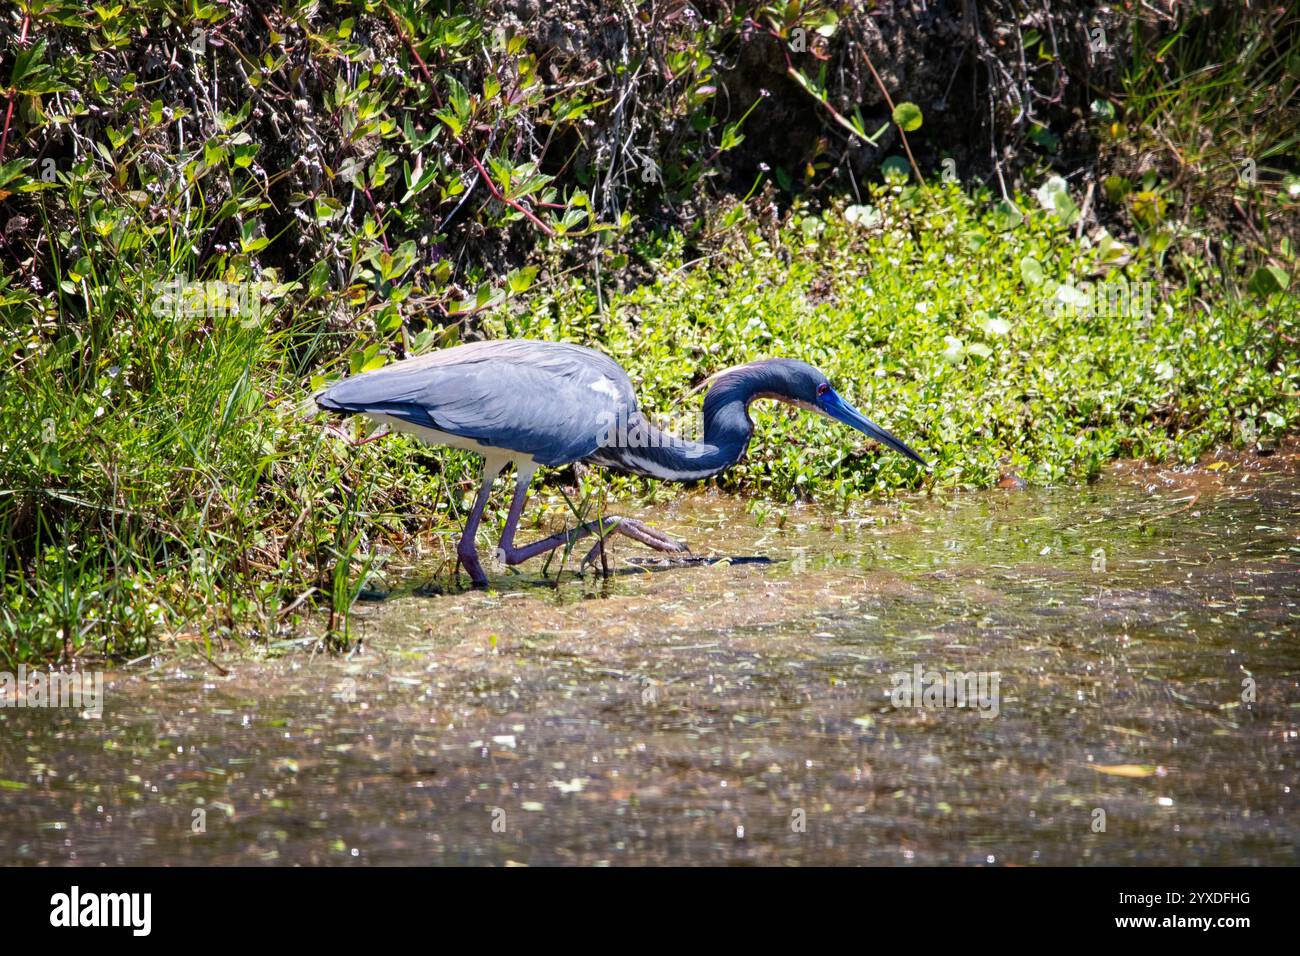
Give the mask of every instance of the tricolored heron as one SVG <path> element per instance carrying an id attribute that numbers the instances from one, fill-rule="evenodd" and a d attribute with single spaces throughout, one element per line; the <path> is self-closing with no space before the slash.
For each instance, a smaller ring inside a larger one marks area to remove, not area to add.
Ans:
<path id="1" fill-rule="evenodd" d="M 515 565 L 595 533 L 601 540 L 582 563 L 593 561 L 606 536 L 617 531 L 662 552 L 682 552 L 687 546 L 633 519 L 609 516 L 519 547 L 513 539 L 535 469 L 586 462 L 661 480 L 688 482 L 716 475 L 742 458 L 754 430 L 747 408 L 754 399 L 771 398 L 837 419 L 924 466 L 924 460 L 903 442 L 864 416 L 835 392 L 824 374 L 804 362 L 785 359 L 762 360 L 730 368 L 711 377 L 703 406 L 704 436 L 699 443 L 660 430 L 641 415 L 629 377 L 615 361 L 598 351 L 569 344 L 527 340 L 472 342 L 403 361 L 343 380 L 314 396 L 319 408 L 348 415 L 362 414 L 397 431 L 411 432 L 430 444 L 472 450 L 484 458 L 482 483 L 456 551 L 476 587 L 488 584 L 475 547 L 476 533 L 495 480 L 508 462 L 516 468 L 515 490 L 497 554 L 506 565 Z"/>

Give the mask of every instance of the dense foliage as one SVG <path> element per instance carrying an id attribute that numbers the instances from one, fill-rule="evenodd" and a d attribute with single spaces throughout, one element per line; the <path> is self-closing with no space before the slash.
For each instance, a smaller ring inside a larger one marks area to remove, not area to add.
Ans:
<path id="1" fill-rule="evenodd" d="M 96 653 L 129 658 L 162 634 L 274 638 L 301 629 L 317 607 L 344 614 L 377 558 L 418 538 L 447 548 L 473 483 L 474 462 L 399 439 L 348 448 L 303 414 L 304 399 L 327 378 L 480 335 L 568 339 L 602 347 L 626 365 L 651 411 L 674 422 L 699 404 L 674 405 L 711 371 L 768 354 L 803 358 L 823 368 L 843 392 L 934 461 L 932 477 L 828 424 L 765 408 L 749 459 L 719 482 L 769 500 L 816 499 L 841 507 L 893 489 L 984 487 L 1011 470 L 1034 482 L 1089 481 L 1115 455 L 1191 459 L 1218 441 L 1268 446 L 1298 415 L 1292 224 L 1296 206 L 1295 23 L 1273 21 L 1214 86 L 1196 85 L 1211 19 L 1135 25 L 1139 48 L 1106 94 L 1077 79 L 1071 96 L 1095 99 L 1086 121 L 1051 99 L 1079 43 L 1049 44 L 1049 22 L 1017 35 L 1033 66 L 998 79 L 996 10 L 949 26 L 972 42 L 971 76 L 987 75 L 993 144 L 1020 148 L 982 171 L 955 143 L 926 139 L 932 128 L 957 130 L 924 90 L 934 77 L 898 75 L 908 55 L 862 5 L 756 5 L 688 17 L 657 5 L 606 22 L 581 4 L 566 5 L 568 32 L 516 5 L 452 7 L 428 2 L 284 3 L 279 9 L 158 2 L 92 7 L 38 0 L 7 10 L 0 75 L 7 78 L 0 187 L 0 664 Z M 1180 103 L 1259 154 L 1253 177 L 1229 187 L 1244 217 L 1226 227 L 1195 190 L 1222 173 L 1209 149 L 1204 173 L 1134 159 L 1154 129 L 1165 142 L 1202 135 Z M 539 520 L 572 518 L 560 485 L 591 482 L 563 471 Z M 776 140 L 773 130 L 792 115 L 816 117 L 814 134 Z M 1248 125 L 1224 106 L 1224 84 L 1268 119 Z M 618 495 L 666 493 L 619 478 Z M 1083 178 L 1067 167 L 1075 155 L 1090 155 Z M 1093 136 L 1114 168 L 1096 169 Z"/>

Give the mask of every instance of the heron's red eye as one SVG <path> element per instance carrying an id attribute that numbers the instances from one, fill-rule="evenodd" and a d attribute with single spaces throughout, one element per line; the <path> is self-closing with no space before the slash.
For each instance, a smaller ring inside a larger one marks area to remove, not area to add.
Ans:
<path id="1" fill-rule="evenodd" d="M 816 393 L 819 397 L 824 395 L 830 391 L 830 387 L 828 383 L 821 383 L 817 388 Z"/>

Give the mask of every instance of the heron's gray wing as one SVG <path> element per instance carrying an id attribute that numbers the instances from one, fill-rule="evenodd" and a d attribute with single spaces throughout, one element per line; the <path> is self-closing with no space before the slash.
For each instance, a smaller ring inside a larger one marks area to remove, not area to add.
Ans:
<path id="1" fill-rule="evenodd" d="M 381 413 L 506 450 L 525 453 L 543 465 L 559 465 L 586 457 L 605 441 L 613 428 L 636 412 L 635 396 L 625 373 L 610 358 L 592 350 L 562 344 L 512 340 L 469 344 L 412 359 L 342 381 L 316 398 L 321 407 L 337 411 Z"/>

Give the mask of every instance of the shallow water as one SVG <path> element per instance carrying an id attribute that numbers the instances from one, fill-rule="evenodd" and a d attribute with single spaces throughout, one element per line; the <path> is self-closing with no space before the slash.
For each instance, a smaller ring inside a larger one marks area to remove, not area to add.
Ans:
<path id="1" fill-rule="evenodd" d="M 363 647 L 346 660 L 297 651 L 265 661 L 232 654 L 220 671 L 182 651 L 107 677 L 104 713 L 98 720 L 67 710 L 0 709 L 0 863 L 215 863 L 1284 864 L 1300 859 L 1295 787 L 1300 724 L 1300 471 L 1294 450 L 1181 473 L 1129 466 L 1084 489 L 997 491 L 869 505 L 849 517 L 804 507 L 759 523 L 736 498 L 696 493 L 646 518 L 706 555 L 758 560 L 660 567 L 635 543 L 617 541 L 614 579 L 543 586 L 536 563 L 522 576 L 498 576 L 499 590 L 417 597 L 411 585 L 357 613 Z M 894 675 L 921 671 L 982 673 L 988 695 L 966 707 L 904 706 L 891 698 Z"/>

